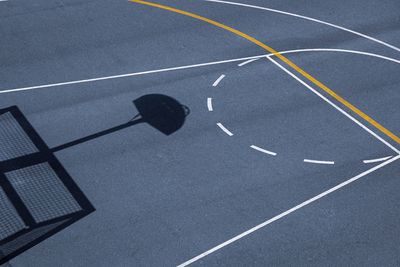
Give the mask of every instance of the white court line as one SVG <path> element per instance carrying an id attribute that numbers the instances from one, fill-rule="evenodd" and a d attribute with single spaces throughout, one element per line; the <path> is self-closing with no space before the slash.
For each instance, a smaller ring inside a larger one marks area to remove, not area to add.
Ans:
<path id="1" fill-rule="evenodd" d="M 366 164 L 379 162 L 385 161 L 391 158 L 392 158 L 392 156 L 388 156 L 388 157 L 381 158 L 368 160 L 365 160 L 362 162 Z"/>
<path id="2" fill-rule="evenodd" d="M 256 59 L 251 59 L 246 61 L 239 64 L 237 65 L 240 67 L 255 61 L 259 59 L 260 58 L 254 58 Z"/>
<path id="3" fill-rule="evenodd" d="M 218 127 L 226 133 L 227 135 L 231 136 L 235 135 L 230 131 L 221 123 L 217 123 Z"/>
<path id="4" fill-rule="evenodd" d="M 207 105 L 208 109 L 210 112 L 213 111 L 212 98 L 207 98 Z"/>
<path id="5" fill-rule="evenodd" d="M 272 59 L 271 55 L 266 57 L 277 66 L 296 80 L 322 99 L 337 110 L 350 119 L 354 122 L 373 136 L 379 140 L 398 154 L 400 154 L 400 151 L 367 127 L 358 120 L 342 109 L 327 98 L 312 87 L 302 80 L 297 76 L 273 59 Z"/>
<path id="6" fill-rule="evenodd" d="M 270 151 L 264 149 L 254 145 L 249 146 L 252 148 L 253 148 L 253 149 L 261 152 L 267 154 L 274 156 L 278 155 L 277 154 L 277 153 Z"/>
<path id="7" fill-rule="evenodd" d="M 223 79 L 226 77 L 224 74 L 222 75 L 214 82 L 212 86 L 214 87 L 218 86 L 218 85 L 222 80 Z"/>
<path id="8" fill-rule="evenodd" d="M 32 90 L 47 88 L 77 84 L 93 82 L 100 81 L 115 79 L 144 75 L 158 73 L 188 69 L 192 68 L 208 66 L 221 64 L 234 62 L 246 60 L 256 58 L 261 58 L 267 55 L 260 55 L 258 56 L 247 57 L 218 61 L 211 62 L 189 65 L 153 70 L 138 72 L 129 73 L 117 75 L 100 77 L 88 79 L 70 81 L 57 83 L 47 84 L 35 86 L 25 87 L 10 89 L 0 90 L 0 94 Z"/>
<path id="9" fill-rule="evenodd" d="M 218 0 L 205 0 L 205 1 L 239 6 L 252 8 L 262 10 L 268 11 L 291 16 L 311 21 L 322 24 L 342 30 L 359 36 L 370 40 L 374 42 L 379 43 L 385 46 L 400 52 L 400 48 L 385 42 L 364 34 L 350 29 L 317 19 L 301 15 L 287 12 L 275 9 L 264 7 L 253 5 L 245 4 L 237 2 L 233 2 Z"/>
<path id="10" fill-rule="evenodd" d="M 336 163 L 333 161 L 326 161 L 316 160 L 304 159 L 304 162 L 308 163 L 319 164 L 323 164 L 332 165 Z"/>
<path id="11" fill-rule="evenodd" d="M 346 53 L 363 55 L 382 59 L 393 62 L 399 64 L 400 64 L 400 60 L 385 56 L 384 56 L 377 54 L 366 52 L 354 50 L 341 49 L 325 48 L 315 48 L 311 49 L 303 49 L 291 50 L 279 52 L 281 54 L 287 54 L 305 52 L 339 52 Z M 273 54 L 269 54 L 265 56 L 273 56 Z"/>
<path id="12" fill-rule="evenodd" d="M 0 94 L 10 93 L 17 92 L 33 90 L 56 87 L 77 84 L 93 82 L 115 79 L 144 75 L 172 71 L 215 65 L 247 60 L 252 59 L 256 59 L 261 58 L 267 56 L 271 56 L 274 54 L 265 54 L 262 55 L 240 58 L 218 61 L 175 67 L 153 70 L 123 74 L 111 76 L 107 76 L 95 78 L 79 80 L 49 84 L 34 86 L 0 90 Z M 388 57 L 376 54 L 361 51 L 340 49 L 317 48 L 315 49 L 301 49 L 282 51 L 278 53 L 283 54 L 287 54 L 305 52 L 340 52 L 347 53 L 364 55 L 379 58 L 390 61 L 400 64 L 400 60 L 395 59 Z"/>
<path id="13" fill-rule="evenodd" d="M 371 173 L 399 159 L 400 155 L 397 156 L 370 169 L 335 186 L 313 197 L 290 209 L 285 211 L 278 215 L 250 229 L 222 243 L 199 255 L 177 266 L 179 267 L 184 267 L 189 265 L 217 251 L 233 243 L 258 230 L 298 210 L 338 190 L 350 184 Z"/>

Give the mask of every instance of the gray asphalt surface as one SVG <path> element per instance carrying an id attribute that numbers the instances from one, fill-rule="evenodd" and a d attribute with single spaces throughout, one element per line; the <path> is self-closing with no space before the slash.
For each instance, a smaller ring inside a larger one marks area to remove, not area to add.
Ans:
<path id="1" fill-rule="evenodd" d="M 56 146 L 129 120 L 137 112 L 130 101 L 145 94 L 160 93 L 172 96 L 190 108 L 191 113 L 182 129 L 171 136 L 165 136 L 144 124 L 57 153 L 58 158 L 96 208 L 95 212 L 11 261 L 12 266 L 176 266 L 330 188 L 380 164 L 364 164 L 365 160 L 398 155 L 393 150 L 267 60 L 263 58 L 241 67 L 235 62 L 124 78 L 0 94 L 0 108 L 17 104 L 50 147 Z M 30 86 L 63 82 L 260 55 L 267 53 L 248 41 L 225 31 L 181 15 L 124 1 L 41 0 L 35 1 L 9 0 L 0 4 L 0 91 Z M 400 266 L 400 164 L 398 160 L 196 262 L 192 266 Z M 302 52 L 286 56 L 394 133 L 400 136 L 400 63 L 370 56 L 338 52 Z M 278 51 L 321 48 L 356 50 L 400 60 L 400 52 L 356 35 L 310 21 L 266 11 L 195 0 L 186 1 L 158 0 L 157 2 L 202 15 L 238 29 L 264 42 Z M 323 20 L 363 33 L 396 46 L 400 46 L 400 2 L 396 0 L 374 1 L 280 1 L 243 0 L 239 2 L 273 8 Z M 384 135 L 332 98 L 328 98 L 380 136 L 393 147 L 400 149 L 399 144 Z M 272 156 L 250 149 L 251 144 L 278 153 Z M 335 161 L 334 165 L 304 163 L 304 159 Z M 216 126 L 222 122 L 235 136 L 230 137 Z M 213 99 L 213 113 L 207 110 L 208 97 Z M 222 74 L 227 76 L 215 87 L 211 86 Z"/>

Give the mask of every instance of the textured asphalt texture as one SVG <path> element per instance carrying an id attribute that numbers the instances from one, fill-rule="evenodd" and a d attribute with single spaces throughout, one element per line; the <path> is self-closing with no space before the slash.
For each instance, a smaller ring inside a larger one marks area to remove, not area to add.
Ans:
<path id="1" fill-rule="evenodd" d="M 165 136 L 144 124 L 57 153 L 58 158 L 96 208 L 95 212 L 11 261 L 13 267 L 82 266 L 175 266 L 288 209 L 374 166 L 361 161 L 397 154 L 264 58 L 242 67 L 237 66 L 239 62 L 125 78 L 12 93 L 0 94 L 0 108 L 17 104 L 50 147 L 126 122 L 137 112 L 130 101 L 145 94 L 160 93 L 172 96 L 190 108 L 191 113 L 182 129 L 171 136 Z M 0 3 L 0 90 L 84 79 L 265 54 L 263 50 L 246 40 L 225 31 L 181 15 L 124 1 L 42 0 L 30 1 L 11 0 Z M 193 266 L 400 266 L 400 161 L 395 162 L 328 196 L 196 262 Z M 400 135 L 400 66 L 396 63 L 372 57 L 334 52 L 310 52 L 287 55 L 293 61 L 396 134 Z M 255 37 L 279 51 L 307 48 L 334 48 L 364 51 L 400 60 L 400 52 L 349 33 L 313 22 L 265 11 L 194 0 L 165 0 L 157 2 L 199 14 L 233 27 Z M 260 5 L 317 18 L 364 33 L 400 47 L 400 4 L 399 0 L 329 1 L 283 1 L 241 0 L 241 2 Z M 278 153 L 275 157 L 252 150 L 249 145 L 256 145 Z M 336 161 L 334 165 L 306 164 L 303 159 Z M 216 126 L 220 121 L 235 134 L 230 138 Z M 213 97 L 214 112 L 207 111 L 207 97 Z M 222 74 L 227 75 L 216 88 L 211 85 Z M 381 135 L 387 141 L 399 150 L 399 144 Z"/>

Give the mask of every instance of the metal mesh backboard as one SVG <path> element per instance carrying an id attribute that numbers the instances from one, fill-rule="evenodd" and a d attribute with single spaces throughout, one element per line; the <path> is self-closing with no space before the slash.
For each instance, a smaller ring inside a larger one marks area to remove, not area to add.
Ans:
<path id="1" fill-rule="evenodd" d="M 16 106 L 0 110 L 0 265 L 23 252 L 92 212 L 94 208 L 62 166 L 58 160 L 29 123 Z"/>

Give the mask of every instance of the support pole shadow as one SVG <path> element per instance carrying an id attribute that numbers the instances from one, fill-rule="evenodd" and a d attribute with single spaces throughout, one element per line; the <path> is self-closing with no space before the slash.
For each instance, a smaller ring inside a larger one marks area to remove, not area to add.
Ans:
<path id="1" fill-rule="evenodd" d="M 183 126 L 185 119 L 190 113 L 189 108 L 181 104 L 173 98 L 165 95 L 157 94 L 148 94 L 150 95 L 145 95 L 133 101 L 133 103 L 136 107 L 139 113 L 129 121 L 127 122 L 85 137 L 69 142 L 50 149 L 54 153 L 89 141 L 124 129 L 140 123 L 147 123 L 159 131 L 166 135 L 170 135 L 178 130 Z"/>

